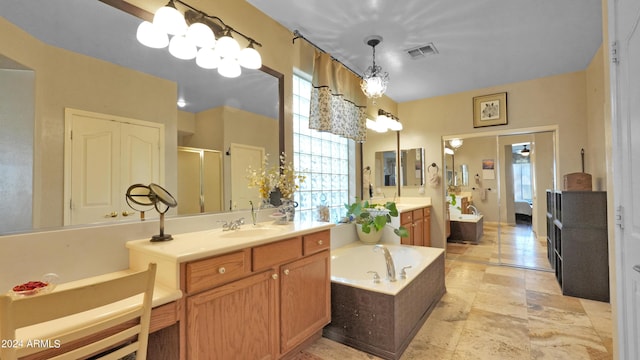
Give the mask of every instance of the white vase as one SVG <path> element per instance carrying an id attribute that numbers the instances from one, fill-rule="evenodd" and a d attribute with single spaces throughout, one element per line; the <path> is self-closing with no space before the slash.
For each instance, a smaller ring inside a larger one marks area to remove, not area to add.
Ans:
<path id="1" fill-rule="evenodd" d="M 374 227 L 370 227 L 370 231 L 367 235 L 362 229 L 362 224 L 356 224 L 356 228 L 358 236 L 361 242 L 368 244 L 375 244 L 379 242 L 382 236 L 382 231 L 377 231 Z"/>

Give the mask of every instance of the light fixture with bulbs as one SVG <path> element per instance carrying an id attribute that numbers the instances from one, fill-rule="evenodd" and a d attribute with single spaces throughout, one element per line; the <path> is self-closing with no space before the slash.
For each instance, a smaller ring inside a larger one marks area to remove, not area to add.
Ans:
<path id="1" fill-rule="evenodd" d="M 463 145 L 463 140 L 459 138 L 454 138 L 448 141 L 451 147 L 454 151 L 456 150 Z"/>
<path id="2" fill-rule="evenodd" d="M 530 150 L 528 149 L 526 143 L 524 146 L 523 144 L 523 148 L 520 152 L 520 156 L 521 155 L 526 157 L 530 155 Z"/>
<path id="3" fill-rule="evenodd" d="M 403 129 L 403 125 L 396 116 L 382 109 L 379 109 L 377 118 L 374 120 L 367 119 L 366 126 L 367 128 L 380 133 L 383 133 L 389 130 L 394 131 L 399 131 Z"/>
<path id="4" fill-rule="evenodd" d="M 367 97 L 375 99 L 381 97 L 386 90 L 389 80 L 389 75 L 387 72 L 383 72 L 381 67 L 375 63 L 375 47 L 382 42 L 382 37 L 377 35 L 371 35 L 364 40 L 366 44 L 372 47 L 373 51 L 373 64 L 367 68 L 362 77 L 361 86 L 362 90 Z"/>
<path id="5" fill-rule="evenodd" d="M 159 49 L 168 47 L 170 53 L 178 59 L 189 60 L 195 59 L 197 65 L 205 69 L 218 69 L 219 74 L 226 77 L 236 77 L 241 75 L 241 67 L 252 69 L 258 69 L 262 67 L 262 61 L 260 53 L 255 49 L 256 46 L 261 47 L 260 43 L 227 25 L 218 17 L 207 14 L 180 0 L 170 0 L 167 4 L 156 11 L 152 22 L 144 21 L 138 27 L 136 36 L 139 42 L 148 47 Z M 242 50 L 237 40 L 233 38 L 233 33 L 245 39 L 248 45 Z M 176 7 L 176 3 L 184 8 L 182 12 Z M 219 37 L 216 41 L 216 33 Z"/>

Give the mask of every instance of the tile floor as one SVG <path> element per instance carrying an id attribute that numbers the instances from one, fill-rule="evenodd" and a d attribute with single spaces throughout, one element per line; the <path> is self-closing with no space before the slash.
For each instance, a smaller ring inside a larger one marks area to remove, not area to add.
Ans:
<path id="1" fill-rule="evenodd" d="M 564 359 L 612 359 L 612 326 L 610 304 L 571 297 L 562 295 L 553 273 L 480 263 L 494 257 L 493 250 L 483 249 L 470 244 L 463 252 L 462 247 L 449 245 L 446 263 L 446 293 L 402 356 L 402 360 L 455 359 L 551 359 L 555 360 Z M 311 357 L 325 360 L 336 359 L 374 359 L 378 358 L 322 337 L 304 352 Z M 512 253 L 516 257 L 529 258 L 532 264 L 540 261 L 534 252 L 528 252 L 515 246 Z M 497 233 L 485 225 L 485 237 L 489 239 Z"/>
<path id="2" fill-rule="evenodd" d="M 498 242 L 498 229 L 496 223 L 484 222 L 484 234 L 479 243 L 475 244 L 466 242 L 452 243 L 448 243 L 448 256 L 453 259 L 481 262 L 487 262 L 496 264 L 500 263 L 532 268 L 545 269 L 551 271 L 551 267 L 547 259 L 546 239 L 537 239 L 530 226 L 526 224 L 520 224 L 513 226 L 501 226 L 500 245 Z"/>

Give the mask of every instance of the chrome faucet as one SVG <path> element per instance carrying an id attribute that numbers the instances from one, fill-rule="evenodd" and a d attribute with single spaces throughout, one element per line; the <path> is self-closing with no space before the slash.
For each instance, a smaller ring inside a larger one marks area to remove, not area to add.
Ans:
<path id="1" fill-rule="evenodd" d="M 473 205 L 468 205 L 467 208 L 467 210 L 470 209 L 472 210 L 472 214 L 475 215 L 479 215 L 479 212 L 477 208 Z"/>
<path id="2" fill-rule="evenodd" d="M 396 277 L 395 265 L 392 257 L 391 254 L 388 249 L 384 245 L 378 244 L 373 249 L 374 252 L 377 252 L 382 251 L 385 258 L 386 265 L 387 269 L 387 279 L 392 282 L 394 282 L 397 280 Z"/>
<path id="3" fill-rule="evenodd" d="M 223 225 L 222 226 L 223 231 L 233 230 L 237 230 L 241 228 L 239 227 L 244 224 L 244 218 L 239 218 L 239 219 L 228 222 L 224 221 Z"/>

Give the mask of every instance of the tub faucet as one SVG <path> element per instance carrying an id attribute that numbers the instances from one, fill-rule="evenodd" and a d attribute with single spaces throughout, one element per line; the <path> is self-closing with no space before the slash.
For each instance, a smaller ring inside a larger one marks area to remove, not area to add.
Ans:
<path id="1" fill-rule="evenodd" d="M 470 209 L 472 210 L 472 214 L 475 215 L 479 215 L 479 212 L 477 208 L 473 205 L 468 205 L 467 208 L 467 210 Z"/>
<path id="2" fill-rule="evenodd" d="M 391 254 L 388 249 L 383 245 L 379 244 L 374 247 L 372 251 L 377 252 L 382 251 L 385 258 L 387 270 L 387 279 L 392 282 L 394 282 L 397 280 L 396 277 L 395 265 L 392 257 Z"/>

